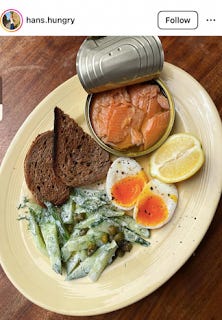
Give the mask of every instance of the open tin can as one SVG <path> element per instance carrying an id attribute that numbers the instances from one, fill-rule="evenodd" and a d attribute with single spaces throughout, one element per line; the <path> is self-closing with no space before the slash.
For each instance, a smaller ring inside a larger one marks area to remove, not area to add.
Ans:
<path id="1" fill-rule="evenodd" d="M 158 37 L 133 36 L 135 37 L 91 37 L 84 41 L 78 52 L 76 65 L 78 76 L 83 87 L 89 94 L 87 98 L 85 109 L 85 115 L 88 126 L 91 133 L 96 142 L 103 148 L 112 154 L 119 156 L 138 157 L 150 153 L 159 147 L 166 139 L 169 135 L 173 126 L 175 115 L 175 110 L 173 98 L 166 85 L 158 78 L 163 68 L 164 55 L 161 43 Z M 113 89 L 131 86 L 138 83 L 149 83 L 149 82 L 158 86 L 162 95 L 168 100 L 170 115 L 166 129 L 159 139 L 155 143 L 144 150 L 135 146 L 124 149 L 120 149 L 112 145 L 105 143 L 97 134 L 92 123 L 91 112 L 91 107 L 93 99 L 100 92 L 107 92 Z"/>
<path id="2" fill-rule="evenodd" d="M 141 82 L 152 79 L 157 78 L 160 74 L 163 67 L 164 55 L 161 43 L 158 37 L 146 36 L 123 37 L 117 36 L 110 36 L 108 37 L 91 37 L 84 41 L 79 50 L 77 55 L 76 66 L 78 76 L 83 87 L 88 93 L 92 93 L 109 90 L 115 88 Z"/>

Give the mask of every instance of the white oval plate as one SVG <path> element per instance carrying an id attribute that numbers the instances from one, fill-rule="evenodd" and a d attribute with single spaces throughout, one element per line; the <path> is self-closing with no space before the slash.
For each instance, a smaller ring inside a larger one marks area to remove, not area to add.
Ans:
<path id="1" fill-rule="evenodd" d="M 188 180 L 178 184 L 179 194 L 179 203 L 173 219 L 164 227 L 151 233 L 151 246 L 147 248 L 134 245 L 134 249 L 123 258 L 117 260 L 105 270 L 100 279 L 94 284 L 87 278 L 68 282 L 64 280 L 64 276 L 59 276 L 52 271 L 46 257 L 42 256 L 34 246 L 31 236 L 24 221 L 18 221 L 18 212 L 17 208 L 24 185 L 23 164 L 26 153 L 32 141 L 40 133 L 53 128 L 53 110 L 56 105 L 75 119 L 87 131 L 84 115 L 84 109 L 86 94 L 82 88 L 76 76 L 65 82 L 45 98 L 35 109 L 27 119 L 16 135 L 5 157 L 1 167 L 0 182 L 1 187 L 0 202 L 0 257 L 2 266 L 8 277 L 17 289 L 27 298 L 39 306 L 58 313 L 70 315 L 93 315 L 113 311 L 135 302 L 151 293 L 169 279 L 187 260 L 201 241 L 211 222 L 220 197 L 222 185 L 222 168 L 221 164 L 222 152 L 222 131 L 221 122 L 214 104 L 202 86 L 188 74 L 175 66 L 165 63 L 161 77 L 166 83 L 174 96 L 176 108 L 176 119 L 174 132 L 189 132 L 195 134 L 202 142 L 206 158 L 205 164 L 195 176 Z M 148 165 L 147 156 L 141 160 L 146 170 Z"/>

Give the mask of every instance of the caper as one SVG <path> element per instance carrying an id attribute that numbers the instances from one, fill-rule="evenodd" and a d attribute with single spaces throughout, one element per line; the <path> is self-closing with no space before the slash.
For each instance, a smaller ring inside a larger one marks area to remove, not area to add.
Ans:
<path id="1" fill-rule="evenodd" d="M 115 255 L 118 257 L 123 257 L 125 253 L 121 248 L 118 248 L 116 251 Z"/>
<path id="2" fill-rule="evenodd" d="M 118 227 L 114 225 L 112 225 L 108 227 L 108 231 L 110 235 L 115 235 L 118 231 Z"/>
<path id="3" fill-rule="evenodd" d="M 87 249 L 87 255 L 90 256 L 96 251 L 97 247 L 95 243 L 91 242 L 90 242 Z"/>
<path id="4" fill-rule="evenodd" d="M 101 240 L 104 244 L 108 242 L 109 240 L 109 238 L 108 233 L 107 235 L 106 233 L 102 235 Z"/>
<path id="5" fill-rule="evenodd" d="M 126 252 L 130 252 L 133 246 L 132 243 L 131 243 L 128 241 L 126 241 L 123 246 L 122 249 Z"/>
<path id="6" fill-rule="evenodd" d="M 86 217 L 86 215 L 83 211 L 82 213 L 76 214 L 74 217 L 74 223 L 76 224 L 85 219 Z"/>
<path id="7" fill-rule="evenodd" d="M 91 250 L 96 248 L 96 243 L 92 242 L 90 242 L 88 246 L 88 249 Z"/>
<path id="8" fill-rule="evenodd" d="M 86 234 L 89 229 L 90 228 L 84 228 L 80 230 L 79 235 L 82 236 Z"/>
<path id="9" fill-rule="evenodd" d="M 118 243 L 119 243 L 124 239 L 124 235 L 123 232 L 119 232 L 114 236 L 114 240 Z"/>
<path id="10" fill-rule="evenodd" d="M 76 214 L 73 218 L 74 225 L 75 223 L 76 225 L 79 221 L 77 216 Z"/>
<path id="11" fill-rule="evenodd" d="M 82 212 L 78 214 L 78 217 L 79 221 L 85 220 L 86 216 L 86 213 Z"/>
<path id="12" fill-rule="evenodd" d="M 73 229 L 73 225 L 72 224 L 68 224 L 67 226 L 66 224 L 67 231 L 70 233 L 72 233 Z"/>

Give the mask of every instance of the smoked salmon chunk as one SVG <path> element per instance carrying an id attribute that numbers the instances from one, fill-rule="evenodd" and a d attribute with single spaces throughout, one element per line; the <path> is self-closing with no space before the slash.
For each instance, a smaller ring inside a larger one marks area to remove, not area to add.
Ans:
<path id="1" fill-rule="evenodd" d="M 145 119 L 141 129 L 143 135 L 144 141 L 144 149 L 146 149 L 150 147 L 160 139 L 166 130 L 169 122 L 170 116 L 170 111 L 165 111 L 167 112 L 163 112 L 156 114 L 151 118 L 149 118 Z"/>
<path id="2" fill-rule="evenodd" d="M 151 146 L 161 138 L 167 128 L 170 118 L 169 103 L 166 97 L 162 94 L 158 85 L 153 84 L 143 83 L 99 93 L 94 96 L 91 106 L 91 121 L 94 131 L 100 139 L 107 144 L 118 149 L 125 149 L 136 146 L 143 150 Z"/>

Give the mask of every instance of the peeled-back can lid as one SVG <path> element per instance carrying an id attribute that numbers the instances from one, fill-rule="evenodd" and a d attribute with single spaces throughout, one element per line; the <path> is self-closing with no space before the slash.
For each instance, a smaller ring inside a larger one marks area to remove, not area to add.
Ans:
<path id="1" fill-rule="evenodd" d="M 159 38 L 154 36 L 109 36 L 105 37 L 90 37 L 85 40 L 78 51 L 76 63 L 77 74 L 84 89 L 89 93 L 93 93 L 103 91 L 152 79 L 157 78 L 162 70 L 164 59 L 164 55 L 162 45 Z"/>

